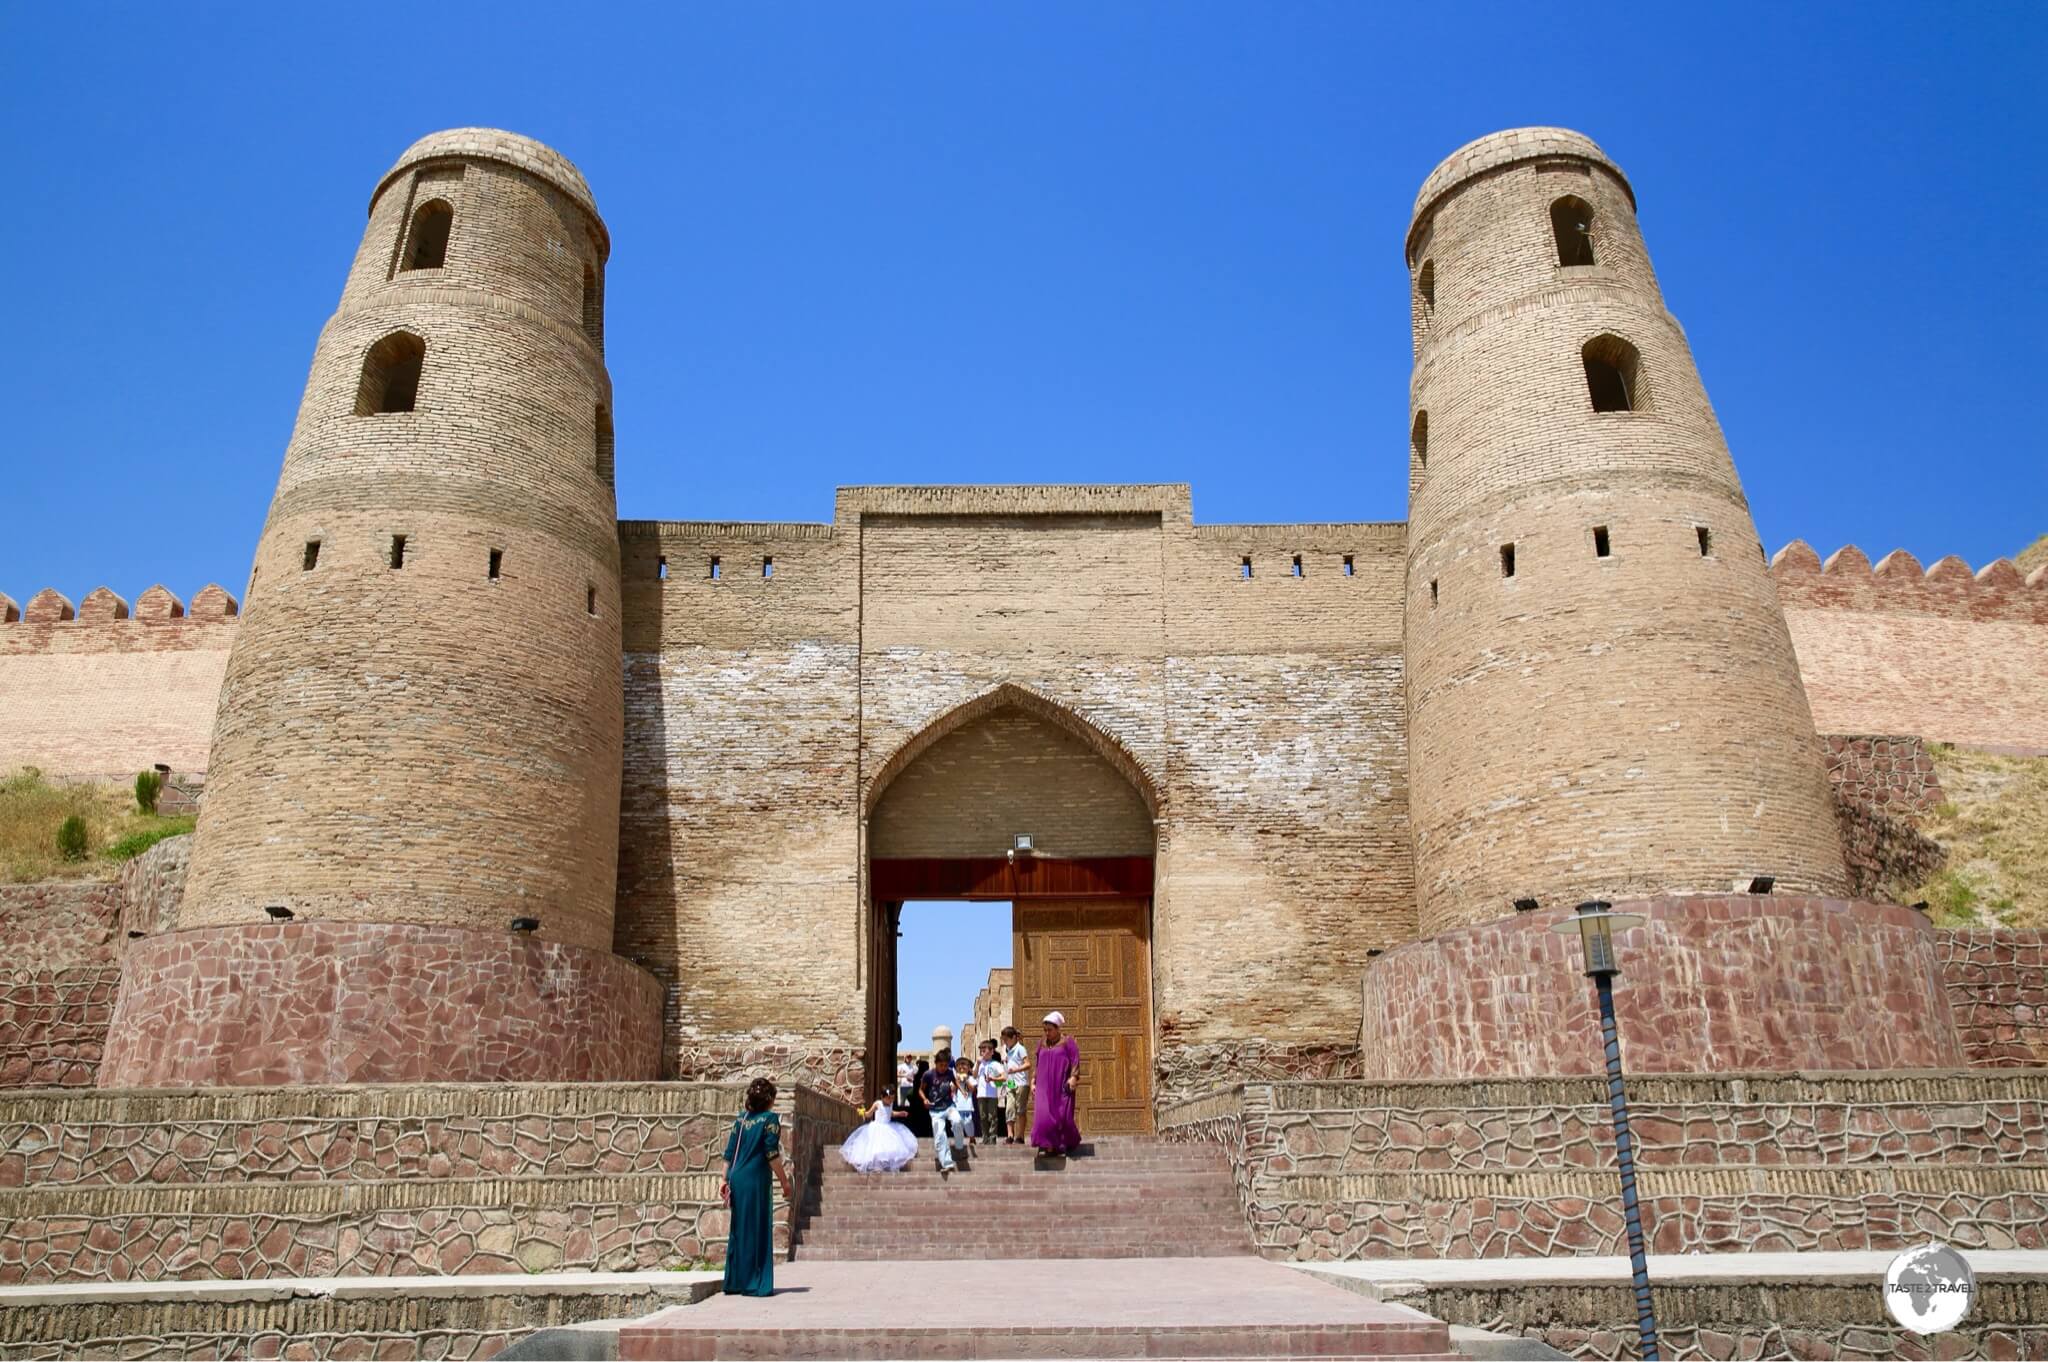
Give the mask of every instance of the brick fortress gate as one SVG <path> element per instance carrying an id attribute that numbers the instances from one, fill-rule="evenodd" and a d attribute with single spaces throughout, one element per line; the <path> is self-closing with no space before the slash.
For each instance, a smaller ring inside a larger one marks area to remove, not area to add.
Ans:
<path id="1" fill-rule="evenodd" d="M 1084 1047 L 1083 1127 L 1220 1147 L 1242 1216 L 1261 1252 L 1301 1259 L 1618 1252 L 1610 1169 L 1588 992 L 1552 923 L 1588 897 L 1642 910 L 1616 994 L 1626 1062 L 1642 1078 L 1645 1213 L 1659 1249 L 1891 1248 L 1937 1233 L 1965 1247 L 2048 1247 L 2048 1034 L 2038 932 L 1938 932 L 1922 914 L 1872 898 L 1884 849 L 1912 842 L 1873 795 L 1923 740 L 2048 750 L 2048 571 L 1789 549 L 1769 564 L 1683 333 L 1664 307 L 1627 178 L 1592 141 L 1558 128 L 1496 133 L 1456 152 L 1426 180 L 1405 245 L 1414 338 L 1407 521 L 1198 525 L 1186 485 L 842 487 L 826 523 L 618 521 L 603 320 L 608 235 L 581 174 L 548 147 L 476 128 L 424 138 L 379 182 L 339 307 L 324 328 L 240 613 L 214 588 L 184 618 L 172 596 L 0 599 L 0 694 L 28 697 L 0 752 L 104 775 L 163 759 L 107 733 L 78 679 L 102 658 L 138 733 L 207 773 L 188 877 L 166 843 L 131 886 L 8 886 L 0 936 L 22 977 L 5 1002 L 7 1073 L 112 1091 L 16 1094 L 0 1169 L 0 1282 L 656 1265 L 720 1242 L 715 1150 L 745 1078 L 778 1076 L 799 1171 L 811 1177 L 895 1054 L 895 909 L 913 897 L 1014 903 L 1016 1018 L 1066 1010 Z M 210 734 L 188 718 L 213 673 L 224 673 Z M 1966 688 L 1930 658 L 1968 656 Z"/>

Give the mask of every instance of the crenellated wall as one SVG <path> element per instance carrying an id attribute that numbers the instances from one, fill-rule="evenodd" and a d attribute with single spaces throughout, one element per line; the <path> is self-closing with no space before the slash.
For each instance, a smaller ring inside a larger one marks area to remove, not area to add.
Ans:
<path id="1" fill-rule="evenodd" d="M 31 765 L 52 776 L 125 778 L 160 762 L 179 772 L 204 772 L 208 762 L 213 724 L 228 654 L 239 625 L 238 601 L 217 585 L 207 585 L 187 604 L 159 584 L 129 603 L 106 587 L 98 587 L 76 605 L 52 588 L 38 592 L 24 607 L 0 593 L 0 765 L 0 774 Z"/>
<path id="2" fill-rule="evenodd" d="M 1998 559 L 1974 572 L 1959 557 L 1944 557 L 1925 569 L 1905 550 L 1895 550 L 1874 565 L 1853 545 L 1838 550 L 1823 563 L 1812 547 L 1797 539 L 1773 556 L 1771 567 L 1797 653 L 1804 685 L 1820 732 L 1913 734 L 1929 740 L 2031 754 L 2048 750 L 2048 566 L 2024 578 L 2010 560 Z"/>

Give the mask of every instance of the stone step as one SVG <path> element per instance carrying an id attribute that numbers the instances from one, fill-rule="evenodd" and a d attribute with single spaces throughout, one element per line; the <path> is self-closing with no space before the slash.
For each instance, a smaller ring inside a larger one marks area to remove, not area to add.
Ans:
<path id="1" fill-rule="evenodd" d="M 1259 1259 L 1182 1256 L 1168 1262 L 1134 1257 L 1059 1263 L 1040 1260 L 954 1261 L 941 1270 L 906 1266 L 931 1260 L 797 1262 L 777 1269 L 775 1299 L 715 1296 L 685 1309 L 669 1309 L 621 1328 L 617 1339 L 621 1359 L 1008 1358 L 1193 1358 L 1212 1359 L 1455 1358 L 1447 1325 L 1411 1309 L 1370 1299 Z M 935 1287 L 980 1322 L 974 1327 L 918 1315 L 928 1304 L 920 1294 Z"/>

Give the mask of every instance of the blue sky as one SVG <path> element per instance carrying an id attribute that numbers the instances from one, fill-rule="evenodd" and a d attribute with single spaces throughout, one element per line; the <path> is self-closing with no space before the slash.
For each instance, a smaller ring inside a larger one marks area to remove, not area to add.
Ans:
<path id="1" fill-rule="evenodd" d="M 409 141 L 442 126 L 497 124 L 553 143 L 586 171 L 614 237 L 606 297 L 623 517 L 828 519 L 835 485 L 860 482 L 1188 480 L 1203 521 L 1402 518 L 1409 335 L 1401 241 L 1416 187 L 1438 159 L 1472 137 L 1507 126 L 1557 122 L 1593 135 L 1630 174 L 1668 303 L 1687 328 L 1765 538 L 1990 560 L 2048 531 L 2048 462 L 2040 426 L 2048 6 L 2008 4 L 1587 7 L 1329 4 L 474 6 L 450 2 L 367 18 L 351 7 L 11 5 L 0 11 L 0 109 L 14 210 L 0 217 L 15 322 L 0 337 L 5 406 L 0 592 L 174 589 L 243 584 L 319 328 L 334 307 L 376 180 Z"/>

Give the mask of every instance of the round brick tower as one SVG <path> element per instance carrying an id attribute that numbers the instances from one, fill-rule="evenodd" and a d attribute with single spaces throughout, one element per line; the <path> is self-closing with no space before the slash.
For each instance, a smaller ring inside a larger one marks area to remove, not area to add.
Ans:
<path id="1" fill-rule="evenodd" d="M 1734 467 L 1679 325 L 1666 310 L 1639 230 L 1630 182 L 1590 139 L 1563 129 L 1527 128 L 1487 136 L 1453 153 L 1424 182 L 1407 240 L 1415 347 L 1411 402 L 1411 509 L 1405 613 L 1412 813 L 1422 933 L 1513 916 L 1517 899 L 1551 908 L 1590 898 L 1726 892 L 1754 876 L 1772 876 L 1780 893 L 1838 894 L 1847 881 L 1819 745 L 1782 611 Z"/>
<path id="2" fill-rule="evenodd" d="M 112 1084 L 619 1078 L 653 1077 L 656 1008 L 651 978 L 611 955 L 622 741 L 620 580 L 601 299 L 609 239 L 581 173 L 551 148 L 505 132 L 467 128 L 424 137 L 379 182 L 338 309 L 323 330 L 255 562 L 216 720 L 208 785 L 177 930 L 131 948 L 104 1081 Z"/>

